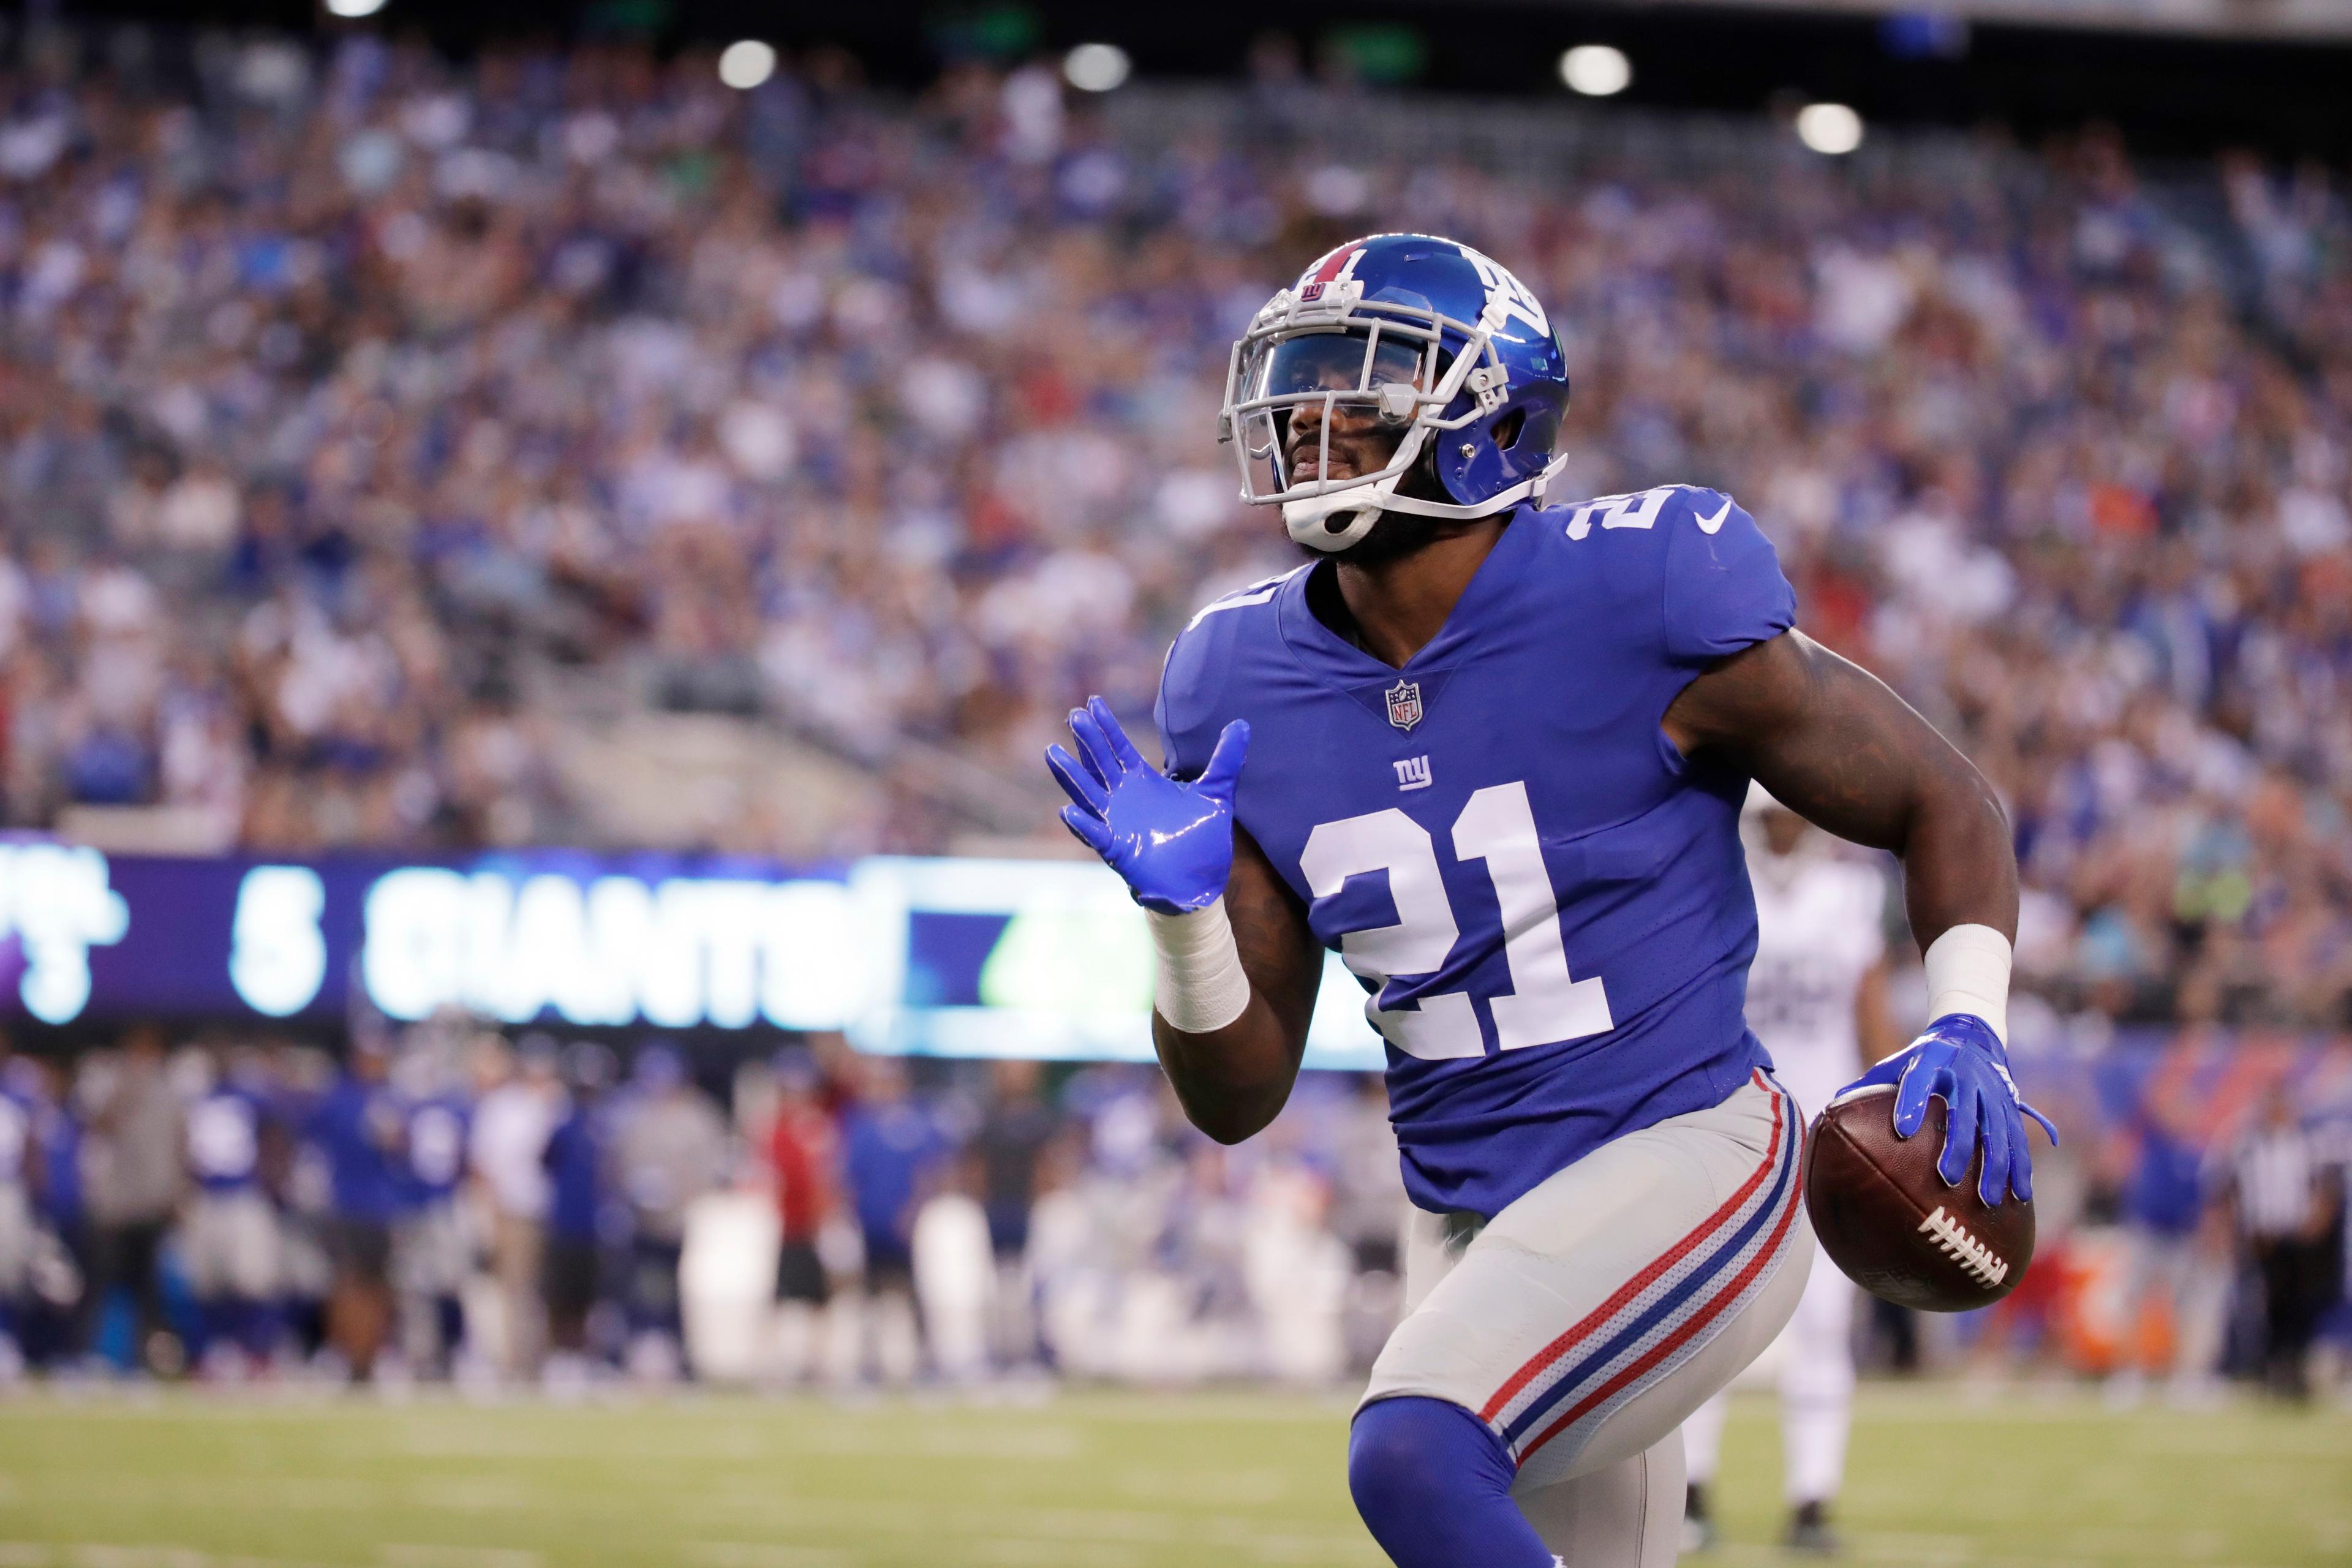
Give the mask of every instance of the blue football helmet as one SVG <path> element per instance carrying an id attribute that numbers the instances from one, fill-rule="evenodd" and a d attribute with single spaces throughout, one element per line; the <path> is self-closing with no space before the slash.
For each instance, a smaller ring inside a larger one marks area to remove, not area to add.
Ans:
<path id="1" fill-rule="evenodd" d="M 1234 443 L 1249 504 L 1281 504 L 1290 537 L 1317 551 L 1339 551 L 1364 538 L 1384 510 L 1456 520 L 1492 516 L 1539 493 L 1561 464 L 1554 450 L 1570 393 L 1564 353 L 1540 303 L 1517 278 L 1488 258 L 1456 241 L 1423 235 L 1389 234 L 1351 240 L 1321 258 L 1259 310 L 1231 353 L 1219 439 Z M 1333 414 L 1341 408 L 1363 412 L 1402 433 L 1391 460 L 1376 472 L 1327 479 Z M 1291 412 L 1305 404 L 1321 407 L 1321 454 L 1311 480 L 1296 480 L 1285 448 Z M 1396 487 L 1433 440 L 1433 469 L 1448 502 L 1395 494 Z"/>

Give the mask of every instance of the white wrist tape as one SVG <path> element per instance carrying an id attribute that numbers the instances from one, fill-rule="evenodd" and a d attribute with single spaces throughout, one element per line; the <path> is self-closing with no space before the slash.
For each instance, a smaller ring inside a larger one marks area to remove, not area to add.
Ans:
<path id="1" fill-rule="evenodd" d="M 1247 1008 L 1252 991 L 1222 897 L 1202 910 L 1174 916 L 1146 910 L 1159 958 L 1154 1010 L 1173 1027 L 1187 1034 L 1211 1033 L 1237 1020 Z"/>
<path id="2" fill-rule="evenodd" d="M 1927 948 L 1924 957 L 1925 977 L 1928 996 L 1928 1016 L 1931 1020 L 1955 1012 L 1970 1014 L 1984 1020 L 2007 1047 L 2007 1006 L 2012 963 L 2011 942 L 1991 927 L 1970 922 L 1948 929 Z"/>

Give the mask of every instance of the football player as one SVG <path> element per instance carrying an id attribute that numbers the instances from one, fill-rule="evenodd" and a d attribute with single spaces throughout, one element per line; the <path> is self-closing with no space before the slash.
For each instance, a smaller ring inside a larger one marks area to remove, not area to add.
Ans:
<path id="1" fill-rule="evenodd" d="M 273 1089 L 261 1057 L 249 1048 L 214 1052 L 218 1077 L 187 1107 L 184 1147 L 194 1191 L 183 1210 L 180 1244 L 190 1287 L 204 1317 L 207 1369 L 232 1375 L 264 1363 L 274 1348 L 278 1321 L 276 1304 L 281 1285 L 280 1224 L 266 1186 L 265 1153 L 273 1121 Z"/>
<path id="2" fill-rule="evenodd" d="M 1190 1119 L 1220 1142 L 1244 1140 L 1277 1115 L 1294 1082 L 1327 946 L 1366 986 L 1368 1020 L 1387 1040 L 1390 1101 L 1416 1221 L 1407 1251 L 1407 1313 L 1380 1356 L 1350 1432 L 1349 1485 L 1371 1534 L 1402 1568 L 1667 1564 L 1676 1552 L 1685 1486 L 1678 1426 L 1774 1336 L 1797 1307 L 1813 1252 L 1796 1180 L 1802 1122 L 1741 1012 L 1757 927 L 1736 824 L 1751 776 L 1817 825 L 1898 855 L 1936 1006 L 1928 1031 L 1870 1075 L 1894 1084 L 1897 1131 L 1916 1131 L 1932 1094 L 1951 1106 L 1943 1171 L 1957 1183 L 1981 1142 L 1986 1201 L 2028 1191 L 2026 1144 L 2001 1043 L 2017 891 L 2009 830 L 1990 787 L 1964 758 L 1880 682 L 1794 631 L 1794 596 L 1758 525 L 1727 494 L 1683 484 L 1555 507 L 1545 495 L 1569 392 L 1564 353 L 1538 300 L 1507 270 L 1460 243 L 1386 234 L 1339 246 L 1268 301 L 1234 348 L 1222 420 L 1252 501 L 1277 505 L 1309 563 L 1207 605 L 1171 647 L 1156 709 L 1167 772 L 1152 768 L 1098 698 L 1070 716 L 1079 754 L 1050 751 L 1070 828 L 1123 877 L 1147 911 L 1160 954 L 1153 1028 L 1160 1058 Z"/>
<path id="3" fill-rule="evenodd" d="M 1759 785 L 1751 785 L 1745 816 L 1750 879 L 1757 905 L 1758 943 L 1748 978 L 1746 1017 L 1773 1058 L 1775 1073 L 1807 1115 L 1817 1114 L 1857 1070 L 1898 1046 L 1885 996 L 1885 882 L 1877 868 L 1832 851 L 1819 835 Z M 1850 1334 L 1855 1288 L 1827 1258 L 1817 1255 L 1782 1342 L 1779 1377 L 1786 1498 L 1790 1510 L 1785 1542 L 1795 1550 L 1826 1555 L 1838 1548 L 1827 1514 L 1842 1481 L 1855 1374 Z M 1719 1391 L 1686 1421 L 1682 1431 L 1688 1471 L 1685 1550 L 1702 1550 L 1714 1539 L 1709 1489 L 1717 1471 L 1727 1400 Z"/>

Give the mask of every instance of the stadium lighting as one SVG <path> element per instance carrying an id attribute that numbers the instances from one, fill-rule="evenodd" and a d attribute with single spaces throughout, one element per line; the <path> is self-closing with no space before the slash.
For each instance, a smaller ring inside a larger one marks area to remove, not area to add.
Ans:
<path id="1" fill-rule="evenodd" d="M 1633 75 L 1630 60 L 1622 50 L 1604 45 L 1584 45 L 1567 49 L 1559 59 L 1559 73 L 1564 84 L 1578 94 L 1594 97 L 1611 97 L 1629 87 Z"/>
<path id="2" fill-rule="evenodd" d="M 1830 155 L 1841 155 L 1853 152 L 1864 140 L 1864 123 L 1858 113 L 1847 105 L 1832 102 L 1814 102 L 1799 110 L 1794 126 L 1801 142 L 1814 152 Z"/>
<path id="3" fill-rule="evenodd" d="M 350 19 L 362 18 L 375 14 L 383 8 L 387 0 L 325 0 L 325 8 L 332 15 L 340 18 Z"/>
<path id="4" fill-rule="evenodd" d="M 740 90 L 749 90 L 757 88 L 772 77 L 777 66 L 777 54 L 773 47 L 764 41 L 746 38 L 731 43 L 719 56 L 718 69 L 720 79 L 726 86 Z"/>
<path id="5" fill-rule="evenodd" d="M 1122 84 L 1131 73 L 1131 59 L 1124 49 L 1111 43 L 1082 43 L 1068 51 L 1063 65 L 1063 75 L 1071 86 L 1084 91 L 1097 93 L 1110 91 Z"/>

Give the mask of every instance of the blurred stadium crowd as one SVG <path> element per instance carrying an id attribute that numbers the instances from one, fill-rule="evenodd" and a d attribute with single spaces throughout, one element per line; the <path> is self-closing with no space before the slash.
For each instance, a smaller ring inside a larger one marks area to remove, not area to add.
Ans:
<path id="1" fill-rule="evenodd" d="M 1173 628 L 1214 592 L 1286 563 L 1269 521 L 1241 507 L 1212 432 L 1228 342 L 1251 308 L 1326 243 L 1373 223 L 1454 233 L 1507 259 L 1552 308 L 1578 379 L 1566 488 L 1579 496 L 1681 479 L 1733 489 L 1777 535 L 1811 633 L 1866 661 L 1960 739 L 2011 801 L 2031 886 L 2019 955 L 2029 984 L 2097 1016 L 2342 1027 L 2352 987 L 2352 212 L 2321 174 L 2252 163 L 2144 172 L 2096 132 L 2046 150 L 1889 138 L 1841 163 L 1739 130 L 1521 110 L 1516 160 L 1428 113 L 1349 116 L 1271 48 L 1255 86 L 1196 93 L 1179 116 L 1138 89 L 1076 103 L 1051 70 L 953 68 L 918 100 L 863 91 L 846 58 L 814 53 L 750 93 L 724 89 L 707 58 L 606 47 L 488 53 L 465 68 L 355 34 L 319 55 L 284 40 L 35 34 L 0 82 L 1 639 L 6 820 L 41 826 L 72 805 L 168 802 L 259 847 L 594 841 L 598 830 L 546 760 L 548 671 L 572 670 L 654 703 L 777 721 L 873 769 L 876 808 L 824 826 L 832 848 L 937 847 L 969 823 L 907 771 L 909 748 L 943 749 L 1026 790 L 1056 714 L 1091 688 L 1139 713 Z M 778 833 L 775 804 L 753 803 L 713 838 L 756 850 Z"/>
<path id="2" fill-rule="evenodd" d="M 1160 1385 L 1237 1378 L 1327 1385 L 1367 1368 L 1396 1318 L 1404 1196 L 1378 1078 L 1310 1072 L 1273 1129 L 1224 1149 L 1189 1127 L 1154 1068 L 927 1061 L 862 1056 L 822 1035 L 766 1059 L 640 1040 L 625 1063 L 607 1044 L 502 1036 L 450 1015 L 391 1037 L 364 1034 L 341 1064 L 313 1047 L 139 1029 L 76 1058 L 13 1055 L 0 1061 L 0 1380 L 152 1373 L 227 1381 L 441 1381 L 573 1393 L 688 1377 L 772 1386 L 1003 1385 L 1055 1375 Z M 2037 1158 L 2038 1249 L 2023 1289 L 1989 1313 L 1923 1320 L 1879 1303 L 1863 1334 L 1864 1363 L 1886 1370 L 2105 1377 L 2117 1397 L 2210 1398 L 2227 1373 L 2296 1396 L 2352 1382 L 2345 1230 L 2352 1168 L 2352 1102 L 2340 1058 L 2253 1065 L 2264 1051 L 2131 1050 L 2088 1072 L 2059 1057 L 2032 1066 L 2034 1095 L 2078 1135 Z"/>

